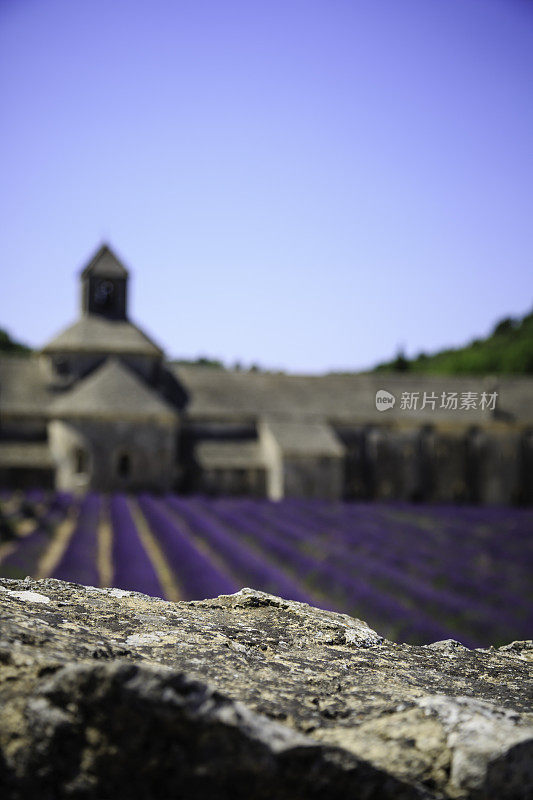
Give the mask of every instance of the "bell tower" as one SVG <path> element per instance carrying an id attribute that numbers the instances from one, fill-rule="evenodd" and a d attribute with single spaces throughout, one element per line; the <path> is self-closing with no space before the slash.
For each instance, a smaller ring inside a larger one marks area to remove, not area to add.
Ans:
<path id="1" fill-rule="evenodd" d="M 81 309 L 82 315 L 99 315 L 111 320 L 127 320 L 127 290 L 128 272 L 108 246 L 104 244 L 81 273 L 82 294 L 81 299 Z"/>

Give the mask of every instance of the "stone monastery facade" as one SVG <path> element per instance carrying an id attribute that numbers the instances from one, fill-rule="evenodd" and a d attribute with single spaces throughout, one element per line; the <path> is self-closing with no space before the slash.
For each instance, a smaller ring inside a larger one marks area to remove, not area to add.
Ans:
<path id="1" fill-rule="evenodd" d="M 166 359 L 161 348 L 128 318 L 128 272 L 108 247 L 103 245 L 81 274 L 81 314 L 75 322 L 50 341 L 35 356 L 0 357 L 0 485 L 23 487 L 38 485 L 70 490 L 133 491 L 144 490 L 256 495 L 277 499 L 285 497 L 424 500 L 438 502 L 531 503 L 533 499 L 533 380 L 525 377 L 438 377 L 380 373 L 312 376 L 236 371 L 178 364 Z M 396 399 L 377 407 L 376 394 L 383 390 Z"/>

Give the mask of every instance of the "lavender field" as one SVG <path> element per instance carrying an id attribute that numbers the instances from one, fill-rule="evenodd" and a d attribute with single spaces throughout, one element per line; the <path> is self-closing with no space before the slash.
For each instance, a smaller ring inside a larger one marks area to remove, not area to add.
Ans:
<path id="1" fill-rule="evenodd" d="M 533 637 L 533 511 L 527 509 L 351 503 L 334 504 L 323 501 L 286 500 L 276 504 L 266 500 L 142 495 L 137 496 L 89 494 L 81 498 L 62 492 L 4 492 L 0 492 L 0 575 L 7 577 L 53 577 L 96 586 L 113 586 L 174 600 L 203 599 L 249 586 L 288 598 L 357 616 L 394 641 L 421 644 L 452 637 L 469 646 L 490 646 Z"/>

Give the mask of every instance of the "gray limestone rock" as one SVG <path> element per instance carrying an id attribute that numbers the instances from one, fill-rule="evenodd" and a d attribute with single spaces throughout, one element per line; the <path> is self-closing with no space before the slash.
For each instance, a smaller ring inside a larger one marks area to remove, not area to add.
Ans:
<path id="1" fill-rule="evenodd" d="M 170 603 L 132 592 L 79 586 L 50 579 L 15 581 L 0 578 L 0 791 L 8 800 L 73 798 L 81 800 L 276 799 L 323 798 L 333 799 L 444 798 L 499 800 L 533 797 L 532 643 L 518 641 L 499 649 L 470 650 L 452 640 L 416 647 L 386 641 L 361 621 L 249 589 L 205 601 Z"/>

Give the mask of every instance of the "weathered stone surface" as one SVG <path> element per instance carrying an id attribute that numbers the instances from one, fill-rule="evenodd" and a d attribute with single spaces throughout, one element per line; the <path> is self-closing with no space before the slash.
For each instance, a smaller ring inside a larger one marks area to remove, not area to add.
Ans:
<path id="1" fill-rule="evenodd" d="M 453 640 L 419 647 L 389 643 L 358 620 L 251 590 L 200 602 L 169 603 L 131 592 L 85 587 L 53 580 L 0 581 L 0 788 L 5 798 L 129 800 L 169 800 L 173 798 L 343 798 L 483 798 L 492 800 L 533 797 L 532 643 L 518 641 L 497 650 L 469 650 Z"/>

